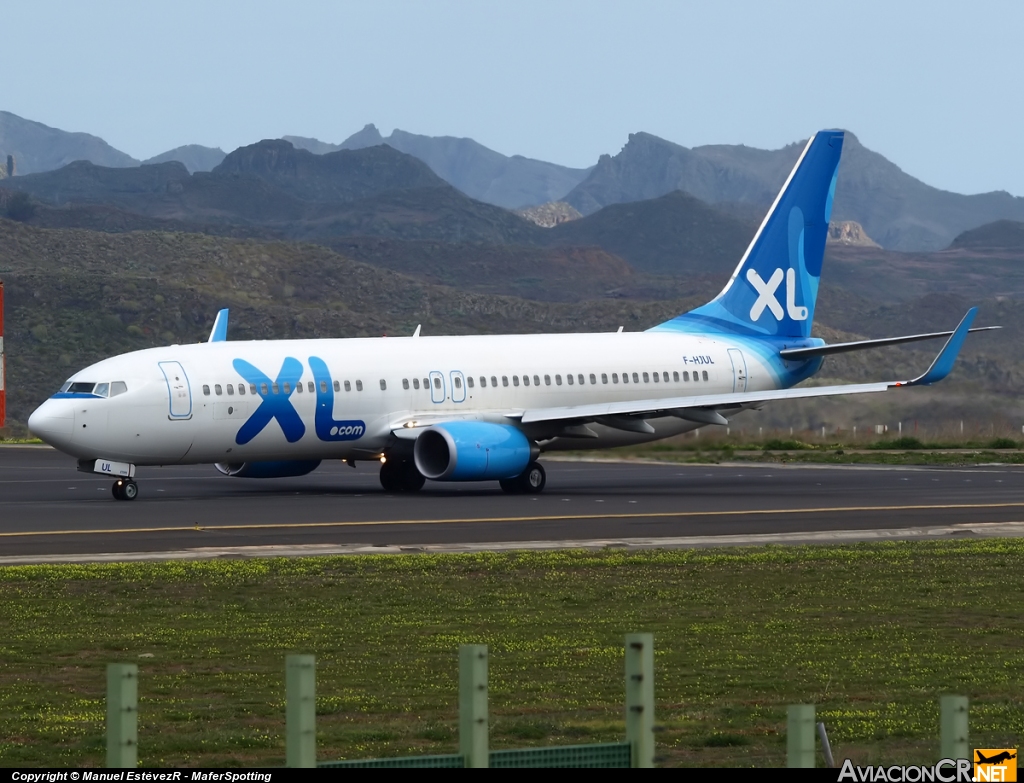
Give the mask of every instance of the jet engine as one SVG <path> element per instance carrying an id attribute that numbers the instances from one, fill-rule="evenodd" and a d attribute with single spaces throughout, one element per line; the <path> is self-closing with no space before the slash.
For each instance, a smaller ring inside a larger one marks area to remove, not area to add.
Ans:
<path id="1" fill-rule="evenodd" d="M 469 481 L 507 479 L 520 475 L 540 451 L 514 426 L 475 421 L 453 421 L 431 426 L 420 433 L 414 444 L 414 462 L 420 473 L 427 478 L 440 481 Z"/>
<path id="2" fill-rule="evenodd" d="M 320 464 L 321 460 L 297 460 L 293 461 L 278 461 L 231 463 L 215 463 L 216 470 L 227 476 L 249 478 L 271 478 L 292 477 L 305 475 L 316 469 Z"/>

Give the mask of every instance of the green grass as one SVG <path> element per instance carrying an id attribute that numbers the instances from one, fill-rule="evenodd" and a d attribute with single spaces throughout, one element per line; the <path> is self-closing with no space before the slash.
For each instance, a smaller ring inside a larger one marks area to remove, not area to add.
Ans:
<path id="1" fill-rule="evenodd" d="M 684 551 L 464 554 L 12 567 L 0 569 L 0 765 L 100 765 L 104 755 L 104 668 L 108 662 L 135 661 L 140 667 L 140 762 L 147 765 L 273 765 L 283 763 L 283 657 L 290 652 L 313 652 L 318 660 L 318 742 L 320 759 L 454 752 L 457 745 L 457 647 L 467 641 L 490 645 L 491 747 L 620 740 L 623 734 L 622 636 L 637 629 L 655 633 L 658 754 L 664 764 L 783 765 L 785 705 L 813 701 L 839 755 L 863 762 L 927 762 L 937 754 L 938 696 L 950 692 L 971 696 L 971 741 L 983 747 L 1014 747 L 1024 733 L 1024 541 L 977 541 Z"/>

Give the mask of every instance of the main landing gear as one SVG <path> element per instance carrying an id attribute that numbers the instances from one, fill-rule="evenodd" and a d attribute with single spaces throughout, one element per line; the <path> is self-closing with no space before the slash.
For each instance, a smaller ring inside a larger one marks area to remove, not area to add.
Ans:
<path id="1" fill-rule="evenodd" d="M 518 476 L 513 478 L 500 480 L 499 483 L 503 491 L 510 494 L 533 494 L 542 492 L 546 484 L 546 472 L 540 463 L 534 461 L 530 463 L 524 471 Z"/>
<path id="2" fill-rule="evenodd" d="M 112 486 L 112 495 L 117 500 L 134 500 L 138 495 L 138 487 L 135 481 L 128 479 L 118 479 Z"/>
<path id="3" fill-rule="evenodd" d="M 424 485 L 426 479 L 417 469 L 412 460 L 387 460 L 382 464 L 380 474 L 380 481 L 384 491 L 392 493 L 413 493 L 419 491 Z"/>

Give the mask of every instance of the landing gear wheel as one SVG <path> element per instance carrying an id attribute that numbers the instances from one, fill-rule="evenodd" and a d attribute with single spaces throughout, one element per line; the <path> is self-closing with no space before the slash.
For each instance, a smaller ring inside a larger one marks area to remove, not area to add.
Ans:
<path id="1" fill-rule="evenodd" d="M 426 479 L 416 468 L 414 463 L 409 460 L 388 460 L 381 466 L 380 479 L 383 489 L 390 493 L 413 493 L 419 491 L 423 486 Z"/>
<path id="2" fill-rule="evenodd" d="M 546 472 L 539 462 L 531 462 L 519 476 L 509 479 L 504 479 L 499 481 L 502 490 L 510 494 L 533 494 L 542 492 L 546 484 Z"/>
<path id="3" fill-rule="evenodd" d="M 138 486 L 134 481 L 128 480 L 118 480 L 112 486 L 112 495 L 117 500 L 134 500 L 138 495 Z"/>

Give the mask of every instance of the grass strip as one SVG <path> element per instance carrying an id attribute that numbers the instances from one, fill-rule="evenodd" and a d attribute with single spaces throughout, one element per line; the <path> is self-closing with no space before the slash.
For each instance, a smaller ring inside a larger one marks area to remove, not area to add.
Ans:
<path id="1" fill-rule="evenodd" d="M 933 761 L 938 751 L 938 696 L 958 692 L 971 697 L 971 743 L 980 747 L 1014 747 L 1024 735 L 1024 541 L 1000 540 L 698 550 L 417 555 L 0 567 L 0 765 L 101 765 L 104 757 L 104 668 L 108 662 L 133 661 L 140 667 L 140 761 L 145 765 L 279 765 L 284 758 L 284 654 L 312 652 L 318 660 L 318 742 L 320 759 L 454 752 L 457 745 L 457 647 L 466 641 L 490 644 L 491 743 L 494 748 L 620 740 L 623 734 L 622 636 L 637 629 L 655 633 L 658 755 L 664 765 L 784 765 L 786 704 L 816 702 L 838 756 L 868 763 Z"/>

